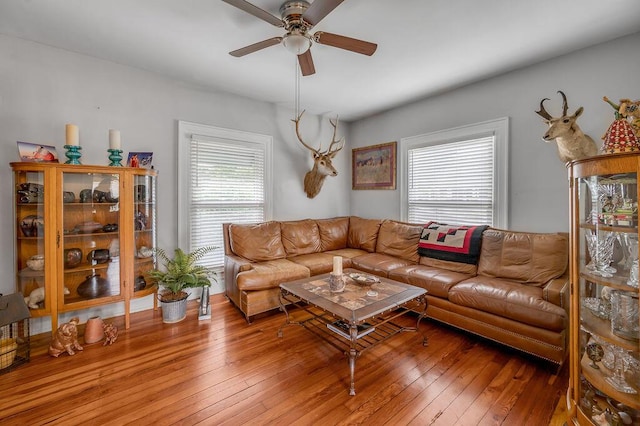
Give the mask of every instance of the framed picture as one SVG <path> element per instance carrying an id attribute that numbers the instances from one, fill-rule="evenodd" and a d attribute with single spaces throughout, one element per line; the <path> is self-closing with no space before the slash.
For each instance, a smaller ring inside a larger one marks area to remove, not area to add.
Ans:
<path id="1" fill-rule="evenodd" d="M 140 167 L 150 169 L 152 168 L 152 162 L 153 152 L 129 152 L 127 162 L 127 167 Z"/>
<path id="2" fill-rule="evenodd" d="M 352 189 L 356 190 L 365 189 L 396 189 L 396 182 L 397 142 L 391 142 L 360 148 L 352 149 Z"/>
<path id="3" fill-rule="evenodd" d="M 58 163 L 58 155 L 55 147 L 50 145 L 37 144 L 18 141 L 17 144 L 20 160 L 24 162 L 43 162 Z"/>

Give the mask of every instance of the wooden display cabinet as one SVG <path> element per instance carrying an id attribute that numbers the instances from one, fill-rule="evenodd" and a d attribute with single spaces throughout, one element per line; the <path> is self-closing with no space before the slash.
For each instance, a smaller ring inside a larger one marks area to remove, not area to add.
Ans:
<path id="1" fill-rule="evenodd" d="M 567 398 L 570 419 L 574 424 L 599 425 L 640 425 L 640 336 L 638 275 L 639 251 L 638 215 L 640 154 L 612 154 L 574 161 L 568 165 L 571 190 L 571 278 L 570 353 L 571 375 Z"/>
<path id="2" fill-rule="evenodd" d="M 147 272 L 155 268 L 156 226 L 156 171 L 139 168 L 73 165 L 50 163 L 10 163 L 14 172 L 15 194 L 16 288 L 27 297 L 32 317 L 51 316 L 52 330 L 57 330 L 58 313 L 81 310 L 112 303 L 124 303 L 126 329 L 130 324 L 130 299 L 153 295 L 155 309 L 157 305 L 157 287 L 147 276 Z"/>

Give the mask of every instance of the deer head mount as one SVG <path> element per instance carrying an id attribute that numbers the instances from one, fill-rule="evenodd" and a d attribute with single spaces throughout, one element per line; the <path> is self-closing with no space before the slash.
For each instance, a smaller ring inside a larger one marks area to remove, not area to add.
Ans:
<path id="1" fill-rule="evenodd" d="M 540 103 L 540 110 L 535 112 L 542 117 L 549 127 L 548 131 L 543 135 L 543 140 L 548 143 L 555 139 L 557 144 L 558 152 L 561 161 L 566 162 L 596 155 L 598 151 L 597 145 L 592 138 L 582 132 L 576 121 L 583 111 L 583 107 L 579 107 L 572 116 L 567 114 L 568 108 L 567 99 L 565 95 L 562 91 L 557 91 L 563 97 L 563 109 L 562 116 L 554 118 L 546 111 L 543 104 L 548 98 L 542 99 Z"/>
<path id="2" fill-rule="evenodd" d="M 314 162 L 313 169 L 306 173 L 304 180 L 304 189 L 308 198 L 313 198 L 319 193 L 325 178 L 328 176 L 337 176 L 338 173 L 332 164 L 332 160 L 337 153 L 344 147 L 344 138 L 336 140 L 336 136 L 338 120 L 329 120 L 333 128 L 333 134 L 331 142 L 327 150 L 323 151 L 313 148 L 306 143 L 304 141 L 300 134 L 299 126 L 302 117 L 305 111 L 302 111 L 296 119 L 292 119 L 295 123 L 296 134 L 298 139 L 304 147 L 311 151 Z"/>

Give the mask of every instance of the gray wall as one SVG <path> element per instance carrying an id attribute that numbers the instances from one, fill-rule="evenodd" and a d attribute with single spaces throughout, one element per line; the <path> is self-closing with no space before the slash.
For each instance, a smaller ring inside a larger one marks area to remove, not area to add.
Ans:
<path id="1" fill-rule="evenodd" d="M 107 164 L 108 128 L 121 130 L 124 151 L 154 151 L 154 165 L 159 172 L 159 246 L 169 248 L 177 245 L 177 119 L 270 135 L 274 138 L 274 217 L 281 220 L 353 214 L 368 217 L 400 218 L 399 191 L 351 191 L 350 148 L 371 145 L 504 116 L 511 117 L 510 142 L 510 228 L 535 231 L 568 231 L 568 189 L 565 166 L 558 160 L 554 146 L 540 141 L 546 127 L 534 112 L 542 96 L 552 98 L 548 109 L 556 115 L 560 109 L 557 89 L 566 91 L 571 112 L 582 105 L 585 111 L 579 122 L 583 130 L 598 140 L 613 119 L 613 110 L 600 99 L 605 95 L 615 100 L 624 97 L 639 98 L 637 72 L 640 68 L 640 37 L 639 33 L 420 101 L 350 124 L 342 123 L 342 131 L 348 135 L 348 147 L 334 159 L 340 176 L 327 179 L 320 194 L 313 200 L 307 199 L 302 188 L 302 178 L 311 165 L 310 157 L 296 140 L 290 120 L 294 112 L 275 105 L 188 86 L 144 71 L 5 36 L 0 36 L 0 154 L 6 163 L 0 170 L 0 219 L 0 273 L 8 278 L 0 282 L 0 293 L 13 293 L 13 247 L 12 176 L 9 162 L 18 160 L 16 141 L 52 144 L 63 154 L 65 122 L 79 125 L 84 164 Z M 319 135 L 319 141 L 329 140 L 326 118 L 305 115 L 304 134 Z M 123 313 L 120 306 L 94 308 L 90 313 L 107 317 Z M 47 330 L 48 320 L 36 321 L 33 333 Z M 150 300 L 134 302 L 134 309 L 148 308 Z M 88 311 L 80 312 L 81 320 L 88 318 Z"/>
<path id="2" fill-rule="evenodd" d="M 2 233 L 0 243 L 0 274 L 6 278 L 0 281 L 0 293 L 14 293 L 13 230 L 13 196 L 12 173 L 8 162 L 19 161 L 16 140 L 55 145 L 64 163 L 65 122 L 79 125 L 83 164 L 107 164 L 108 128 L 121 130 L 123 151 L 154 151 L 154 166 L 159 172 L 159 195 L 158 242 L 161 247 L 170 249 L 177 245 L 177 121 L 182 120 L 273 136 L 274 180 L 273 217 L 280 219 L 292 219 L 309 217 L 330 217 L 349 214 L 350 163 L 348 146 L 333 159 L 340 176 L 327 179 L 319 195 L 311 200 L 306 197 L 302 183 L 304 174 L 312 167 L 311 155 L 297 140 L 292 122 L 293 112 L 269 103 L 255 101 L 228 94 L 208 92 L 140 70 L 5 36 L 0 36 L 0 156 L 5 162 L 0 171 L 0 226 Z M 311 144 L 316 136 L 325 144 L 332 138 L 329 120 L 306 113 L 300 126 Z M 93 315 L 113 316 L 122 312 L 122 307 L 110 306 L 93 309 Z M 148 298 L 134 303 L 134 308 L 150 306 Z M 348 132 L 349 123 L 340 123 L 340 133 Z M 86 319 L 87 310 L 79 314 Z"/>
<path id="3" fill-rule="evenodd" d="M 638 70 L 640 70 L 640 32 L 632 35 L 457 89 L 353 123 L 351 127 L 350 140 L 352 148 L 394 141 L 399 141 L 403 138 L 507 116 L 510 117 L 509 229 L 543 232 L 569 231 L 569 215 L 567 169 L 557 156 L 555 144 L 546 144 L 540 139 L 547 127 L 535 113 L 542 98 L 548 97 L 552 100 L 544 104 L 553 116 L 561 113 L 561 97 L 555 92 L 560 89 L 567 95 L 570 114 L 583 105 L 584 111 L 578 122 L 584 132 L 592 137 L 600 147 L 602 143 L 601 137 L 614 119 L 613 109 L 601 99 L 605 95 L 616 101 L 621 98 L 640 99 Z M 366 217 L 400 218 L 400 190 L 379 191 L 364 190 L 351 192 L 351 214 Z"/>

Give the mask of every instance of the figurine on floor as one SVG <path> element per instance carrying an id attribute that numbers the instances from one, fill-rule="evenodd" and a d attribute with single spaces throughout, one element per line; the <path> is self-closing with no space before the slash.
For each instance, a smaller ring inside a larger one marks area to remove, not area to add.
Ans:
<path id="1" fill-rule="evenodd" d="M 112 323 L 108 323 L 110 324 L 104 324 L 103 326 L 105 338 L 105 340 L 102 346 L 111 345 L 117 340 L 118 334 L 118 330 L 116 326 Z"/>
<path id="2" fill-rule="evenodd" d="M 73 317 L 70 321 L 59 326 L 53 337 L 48 353 L 52 356 L 57 357 L 63 353 L 67 353 L 70 355 L 74 355 L 76 350 L 81 352 L 83 348 L 78 341 L 78 337 L 77 326 L 79 322 L 79 317 Z"/>

